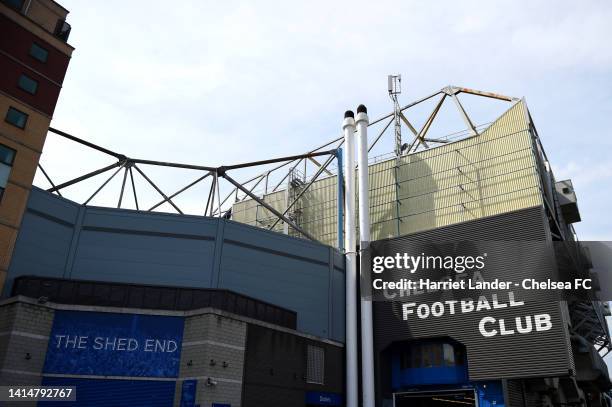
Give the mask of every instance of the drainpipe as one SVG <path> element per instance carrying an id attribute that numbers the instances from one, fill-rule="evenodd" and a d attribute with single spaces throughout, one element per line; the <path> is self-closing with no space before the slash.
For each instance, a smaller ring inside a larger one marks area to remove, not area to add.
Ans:
<path id="1" fill-rule="evenodd" d="M 355 161 L 354 138 L 355 126 L 354 113 L 346 110 L 342 126 L 345 144 L 344 170 L 345 184 L 344 216 L 345 234 L 344 241 L 346 264 L 345 271 L 346 293 L 346 330 L 345 334 L 346 346 L 346 407 L 358 407 L 358 389 L 357 318 L 357 303 L 356 299 L 357 289 L 356 262 L 356 236 L 355 213 Z"/>
<path id="2" fill-rule="evenodd" d="M 361 276 L 367 275 L 365 269 L 370 266 L 365 264 L 363 254 L 368 248 L 370 241 L 370 226 L 369 207 L 368 150 L 367 129 L 369 121 L 365 105 L 359 105 L 357 109 L 356 126 L 357 130 L 358 162 L 359 212 L 360 252 L 360 272 Z M 374 368 L 372 310 L 372 300 L 361 297 L 361 331 L 362 381 L 362 407 L 374 407 Z M 366 279 L 362 277 L 361 281 L 363 283 Z"/>

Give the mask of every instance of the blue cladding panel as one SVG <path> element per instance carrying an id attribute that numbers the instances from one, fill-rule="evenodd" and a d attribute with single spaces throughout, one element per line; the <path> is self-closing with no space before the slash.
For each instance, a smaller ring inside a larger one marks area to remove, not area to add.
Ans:
<path id="1" fill-rule="evenodd" d="M 328 319 L 329 265 L 313 263 L 256 249 L 226 243 L 224 246 L 219 283 L 221 287 L 240 292 L 251 291 L 258 297 L 298 312 L 297 329 L 325 337 L 328 337 Z"/>
<path id="2" fill-rule="evenodd" d="M 22 275 L 34 275 L 50 277 L 65 277 L 65 270 L 69 253 L 79 206 L 69 201 L 54 197 L 47 193 L 34 188 L 30 194 L 27 211 L 25 212 L 11 261 L 8 277 L 2 295 L 8 296 L 15 277 Z"/>
<path id="3" fill-rule="evenodd" d="M 199 287 L 208 287 L 210 283 L 214 245 L 214 241 L 169 236 L 151 235 L 138 235 L 111 231 L 82 230 L 71 278 L 121 282 L 136 282 L 144 284 L 156 284 Z"/>
<path id="4" fill-rule="evenodd" d="M 184 323 L 183 318 L 177 317 L 145 315 L 66 311 L 57 310 L 55 314 L 43 371 L 45 373 L 111 376 L 161 377 L 178 377 Z"/>
<path id="5" fill-rule="evenodd" d="M 332 275 L 332 307 L 331 311 L 332 319 L 332 333 L 331 337 L 344 342 L 345 338 L 345 276 L 344 272 L 334 268 Z"/>
<path id="6" fill-rule="evenodd" d="M 344 337 L 344 287 L 343 258 L 326 246 L 226 220 L 214 218 L 81 206 L 34 187 L 31 193 L 9 272 L 9 279 L 3 295 L 8 295 L 14 277 L 21 275 L 33 275 L 115 282 L 208 288 L 226 288 L 298 312 L 298 330 L 342 341 Z"/>
<path id="7" fill-rule="evenodd" d="M 120 380 L 71 378 L 61 377 L 43 377 L 42 386 L 76 386 L 77 402 L 64 402 L 66 401 L 40 403 L 41 406 L 56 407 L 106 407 L 110 406 L 117 407 L 167 407 L 173 405 L 175 389 L 175 381 Z"/>

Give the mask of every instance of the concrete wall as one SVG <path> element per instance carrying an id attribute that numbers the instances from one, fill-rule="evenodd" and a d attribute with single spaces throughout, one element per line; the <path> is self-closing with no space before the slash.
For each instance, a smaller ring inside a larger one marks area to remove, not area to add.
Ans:
<path id="1" fill-rule="evenodd" d="M 181 385 L 184 380 L 197 379 L 198 383 L 196 398 L 196 404 L 208 406 L 215 402 L 222 402 L 237 406 L 241 406 L 241 401 L 246 343 L 247 323 L 240 320 L 224 318 L 214 314 L 201 314 L 186 319 L 183 341 L 181 370 L 175 394 L 176 405 L 180 404 Z M 205 382 L 208 377 L 218 383 L 213 386 L 206 386 Z M 188 361 L 191 361 L 191 366 L 187 365 Z"/>
<path id="2" fill-rule="evenodd" d="M 138 377 L 139 380 L 158 380 L 152 383 L 175 382 L 174 406 L 180 406 L 182 384 L 186 380 L 197 380 L 196 404 L 209 407 L 213 403 L 226 403 L 236 407 L 247 405 L 257 405 L 257 394 L 245 395 L 243 391 L 246 384 L 257 387 L 262 371 L 267 374 L 270 366 L 275 366 L 276 376 L 267 379 L 268 386 L 263 386 L 267 399 L 273 400 L 272 405 L 283 398 L 286 392 L 283 386 L 270 386 L 268 382 L 282 380 L 291 382 L 296 397 L 292 405 L 303 406 L 305 391 L 321 389 L 341 393 L 343 388 L 343 348 L 340 343 L 211 308 L 186 311 L 173 311 L 58 304 L 49 302 L 41 304 L 30 298 L 17 296 L 0 301 L 0 385 L 39 385 L 43 380 L 57 378 L 62 379 L 62 385 L 83 385 L 84 381 L 91 383 L 97 380 L 129 382 L 134 378 L 126 376 L 104 376 L 69 374 L 56 374 L 45 372 L 44 364 L 56 311 L 71 311 L 120 314 L 155 315 L 180 317 L 184 320 L 179 377 L 152 378 Z M 325 386 L 305 384 L 306 344 L 312 344 L 326 348 L 325 365 Z M 277 346 L 284 346 L 282 354 L 287 360 L 275 357 Z M 105 397 L 101 389 L 95 398 L 95 402 L 103 402 L 98 397 Z M 216 383 L 211 386 L 205 385 L 209 378 Z M 37 404 L 20 402 L 15 405 L 24 406 Z"/>
<path id="3" fill-rule="evenodd" d="M 34 275 L 77 279 L 206 288 L 225 288 L 298 312 L 298 330 L 311 334 L 340 341 L 344 340 L 344 258 L 334 249 L 317 243 L 280 234 L 222 219 L 81 206 L 73 202 L 34 188 L 30 196 L 10 267 L 4 297 L 9 295 L 15 277 L 22 275 Z"/>

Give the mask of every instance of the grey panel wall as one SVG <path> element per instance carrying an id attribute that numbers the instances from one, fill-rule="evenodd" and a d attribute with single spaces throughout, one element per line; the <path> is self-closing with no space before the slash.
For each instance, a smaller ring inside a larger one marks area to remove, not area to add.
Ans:
<path id="1" fill-rule="evenodd" d="M 566 322 L 562 313 L 563 304 L 555 301 L 526 301 L 524 307 L 497 309 L 487 314 L 477 313 L 446 313 L 438 318 L 402 320 L 401 301 L 374 303 L 374 334 L 378 371 L 391 370 L 382 355 L 393 342 L 440 337 L 450 337 L 466 345 L 470 380 L 487 380 L 503 378 L 516 378 L 569 375 L 574 368 Z M 538 206 L 513 212 L 387 240 L 390 252 L 403 252 L 409 241 L 458 242 L 463 240 L 484 241 L 548 241 L 550 237 L 544 210 Z M 548 313 L 554 323 L 551 330 L 543 332 L 533 332 L 523 335 L 498 335 L 492 338 L 484 338 L 478 331 L 478 322 L 485 315 L 492 315 L 498 319 L 506 319 L 509 327 L 516 316 L 534 315 L 540 313 Z M 378 383 L 379 395 L 390 390 L 380 377 Z M 501 270 L 505 276 L 522 270 L 512 270 L 513 264 L 508 264 Z"/>
<path id="2" fill-rule="evenodd" d="M 332 248 L 317 243 L 291 237 L 223 219 L 82 206 L 33 187 L 12 259 L 4 295 L 9 295 L 15 276 L 32 275 L 106 281 L 210 288 L 227 288 L 296 311 L 298 315 L 298 330 L 340 341 L 344 341 L 344 258 Z"/>

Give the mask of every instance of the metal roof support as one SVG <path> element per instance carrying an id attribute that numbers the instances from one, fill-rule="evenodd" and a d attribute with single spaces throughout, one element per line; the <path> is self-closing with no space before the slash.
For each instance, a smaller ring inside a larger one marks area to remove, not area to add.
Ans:
<path id="1" fill-rule="evenodd" d="M 163 193 L 157 186 L 138 166 L 134 164 L 133 166 L 153 188 L 175 208 L 178 212 L 178 213 L 183 214 L 179 207 L 175 205 L 172 200 Z"/>
<path id="2" fill-rule="evenodd" d="M 457 92 L 455 91 L 449 86 L 449 94 L 453 100 L 464 121 L 467 126 L 472 132 L 473 136 L 478 136 L 479 134 L 469 116 L 463 107 L 457 96 Z"/>
<path id="3" fill-rule="evenodd" d="M 209 206 L 210 208 L 210 216 L 212 216 L 212 209 L 211 198 L 213 197 L 215 188 L 215 184 L 217 180 L 216 176 L 212 178 L 211 186 L 207 199 L 206 208 L 205 206 L 204 216 L 208 216 L 209 210 Z"/>
<path id="4" fill-rule="evenodd" d="M 206 174 L 198 178 L 186 186 L 182 188 L 168 197 L 168 199 L 171 199 L 182 193 L 206 178 L 211 175 L 211 172 L 207 172 Z M 164 199 L 153 206 L 149 209 L 147 211 L 151 211 L 168 201 L 164 197 Z"/>
<path id="5" fill-rule="evenodd" d="M 413 135 L 417 136 L 418 134 L 418 132 L 417 131 L 402 112 L 400 112 L 400 118 L 406 125 L 411 131 L 413 134 Z"/>
<path id="6" fill-rule="evenodd" d="M 234 194 L 237 193 L 237 189 L 235 188 L 231 190 L 221 202 L 221 206 L 222 205 Z M 210 216 L 213 216 L 213 209 L 211 206 L 211 211 Z M 245 184 L 252 181 L 254 178 L 250 180 L 242 184 Z M 216 209 L 215 212 L 216 214 Z"/>
<path id="7" fill-rule="evenodd" d="M 120 194 L 117 206 L 117 208 L 121 208 L 121 205 L 123 197 L 126 181 L 127 180 L 128 168 L 127 166 L 124 166 L 124 174 L 123 178 L 122 183 Z"/>
<path id="8" fill-rule="evenodd" d="M 249 190 L 252 192 L 265 178 L 266 180 L 266 175 L 261 175 L 259 179 L 257 181 Z M 238 195 L 238 190 L 236 187 L 236 198 Z M 245 197 L 239 201 L 243 201 L 246 197 L 245 195 Z"/>
<path id="9" fill-rule="evenodd" d="M 464 93 L 471 94 L 479 96 L 491 98 L 504 101 L 513 102 L 521 99 L 515 97 L 511 97 L 491 92 L 486 92 L 472 89 L 468 88 L 456 87 L 451 87 L 456 94 L 460 93 Z"/>
<path id="10" fill-rule="evenodd" d="M 99 187 L 83 204 L 83 205 L 87 205 L 107 184 L 112 180 L 121 169 L 123 167 L 124 163 L 125 162 L 121 162 L 119 168 Z"/>
<path id="11" fill-rule="evenodd" d="M 219 175 L 219 169 L 217 169 L 214 174 L 217 179 L 216 186 L 216 194 L 218 202 L 217 213 L 218 211 L 218 216 L 221 217 L 221 208 L 222 204 L 221 202 L 220 187 L 220 183 L 218 179 Z M 214 203 L 214 194 L 213 196 L 213 205 Z"/>
<path id="12" fill-rule="evenodd" d="M 318 161 L 311 157 L 307 158 L 313 163 L 319 167 L 323 166 L 322 165 L 322 164 L 318 162 Z M 323 171 L 325 171 L 327 175 L 331 176 L 333 175 L 330 171 L 326 170 Z"/>
<path id="13" fill-rule="evenodd" d="M 139 210 L 139 206 L 137 196 L 136 189 L 134 181 L 132 169 L 130 164 L 130 166 L 129 169 L 131 182 L 132 186 L 133 194 L 136 207 L 137 210 Z"/>
<path id="14" fill-rule="evenodd" d="M 327 150 L 323 151 L 317 152 L 312 152 L 304 154 L 297 155 L 257 161 L 250 162 L 220 167 L 227 171 L 229 170 L 245 168 L 262 165 L 281 162 L 307 158 L 327 155 L 335 153 L 335 150 Z"/>
<path id="15" fill-rule="evenodd" d="M 297 231 L 305 236 L 311 240 L 319 241 L 316 239 L 278 211 L 258 197 L 228 175 L 225 171 L 221 170 L 218 175 L 221 176 L 261 205 L 275 215 L 292 227 Z"/>
<path id="16" fill-rule="evenodd" d="M 49 131 L 56 134 L 68 139 L 96 150 L 112 156 L 120 160 L 125 159 L 124 155 L 117 153 L 105 148 L 77 137 L 51 127 L 49 127 Z"/>
<path id="17" fill-rule="evenodd" d="M 149 165 L 169 167 L 174 168 L 189 169 L 194 170 L 209 171 L 213 171 L 216 169 L 213 167 L 211 167 L 194 165 L 178 163 L 168 162 L 164 162 L 151 160 L 135 159 L 129 159 L 135 164 L 144 164 Z"/>
<path id="18" fill-rule="evenodd" d="M 382 130 L 371 144 L 369 148 L 368 147 L 368 152 L 372 150 L 372 149 L 376 144 L 388 128 L 394 121 L 393 119 L 392 119 L 388 121 L 388 122 Z"/>
<path id="19" fill-rule="evenodd" d="M 57 187 L 55 185 L 44 169 L 39 162 L 38 167 L 41 171 L 45 177 L 52 187 L 53 188 Z M 59 190 L 54 191 L 60 196 L 62 196 Z"/>
<path id="20" fill-rule="evenodd" d="M 123 165 L 123 161 L 119 161 L 115 163 L 97 170 L 93 171 L 82 176 L 78 177 L 66 182 L 48 189 L 47 188 L 47 192 L 55 192 L 72 185 L 82 181 L 100 174 L 122 165 Z"/>
<path id="21" fill-rule="evenodd" d="M 280 180 L 272 190 L 271 192 L 275 192 L 289 176 L 290 175 L 292 171 L 294 171 L 301 162 L 302 160 L 300 159 L 293 167 L 288 170 L 286 175 Z"/>
<path id="22" fill-rule="evenodd" d="M 282 215 L 286 215 L 289 211 L 313 184 L 321 174 L 329 165 L 335 157 L 335 155 L 331 155 L 325 162 L 318 170 L 306 186 L 300 192 L 294 199 L 290 204 L 288 204 Z M 269 229 L 273 229 L 277 225 L 281 218 L 278 218 Z"/>
<path id="23" fill-rule="evenodd" d="M 414 149 L 418 148 L 419 143 L 424 139 L 427 133 L 439 111 L 446 97 L 446 93 L 442 93 L 442 96 L 428 118 L 420 131 L 411 145 L 407 148 L 407 153 L 410 153 Z"/>

